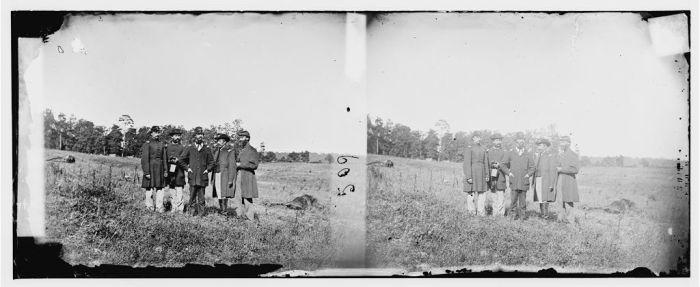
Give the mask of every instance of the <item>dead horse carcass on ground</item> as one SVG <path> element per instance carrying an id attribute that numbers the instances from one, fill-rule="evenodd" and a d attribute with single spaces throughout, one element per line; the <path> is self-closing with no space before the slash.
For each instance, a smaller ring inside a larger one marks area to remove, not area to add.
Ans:
<path id="1" fill-rule="evenodd" d="M 368 163 L 366 164 L 369 166 L 381 166 L 388 167 L 390 168 L 394 166 L 394 165 L 393 161 L 389 160 L 385 160 L 387 161 L 376 161 Z"/>
<path id="2" fill-rule="evenodd" d="M 288 202 L 284 203 L 273 203 L 269 205 L 277 205 L 284 206 L 291 209 L 298 210 L 307 210 L 317 206 L 317 199 L 310 195 L 306 194 L 299 196 Z"/>

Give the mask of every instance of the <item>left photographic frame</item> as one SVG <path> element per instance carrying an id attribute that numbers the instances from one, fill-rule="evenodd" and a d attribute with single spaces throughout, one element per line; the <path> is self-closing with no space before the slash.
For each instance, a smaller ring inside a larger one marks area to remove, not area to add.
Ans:
<path id="1" fill-rule="evenodd" d="M 340 12 L 178 12 L 12 11 L 13 101 L 13 144 L 16 153 L 14 222 L 15 278 L 48 277 L 220 277 L 275 276 L 293 274 L 295 270 L 361 267 L 364 262 L 365 126 L 364 15 Z"/>

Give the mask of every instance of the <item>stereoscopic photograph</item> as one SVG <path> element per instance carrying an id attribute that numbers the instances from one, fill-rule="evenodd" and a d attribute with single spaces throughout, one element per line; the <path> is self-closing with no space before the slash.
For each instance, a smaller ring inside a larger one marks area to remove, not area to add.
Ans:
<path id="1" fill-rule="evenodd" d="M 690 178 L 690 11 L 391 11 L 48 11 L 12 10 L 12 33 L 13 192 L 13 278 L 406 277 L 690 277 Z"/>

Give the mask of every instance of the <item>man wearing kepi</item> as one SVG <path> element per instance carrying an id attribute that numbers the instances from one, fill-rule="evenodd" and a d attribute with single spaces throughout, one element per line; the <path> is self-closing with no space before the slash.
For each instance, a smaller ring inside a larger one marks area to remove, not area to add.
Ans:
<path id="1" fill-rule="evenodd" d="M 197 215 L 204 216 L 205 201 L 204 196 L 205 187 L 209 185 L 209 172 L 214 168 L 214 162 L 212 154 L 209 148 L 204 143 L 202 127 L 196 127 L 194 130 L 194 143 L 187 146 L 183 151 L 178 162 L 180 166 L 188 171 L 188 181 L 190 188 L 190 197 L 188 207 L 188 212 L 192 215 Z"/>
<path id="2" fill-rule="evenodd" d="M 216 140 L 219 143 L 214 155 L 214 161 L 215 163 L 213 173 L 214 174 L 213 181 L 214 189 L 219 202 L 219 206 L 222 214 L 227 214 L 226 210 L 228 209 L 228 199 L 234 197 L 236 188 L 235 184 L 237 172 L 236 165 L 236 154 L 233 148 L 229 143 L 231 138 L 227 135 L 222 133 L 217 135 Z"/>
<path id="3" fill-rule="evenodd" d="M 492 216 L 504 216 L 505 212 L 504 201 L 505 191 L 508 186 L 507 181 L 508 168 L 505 162 L 507 155 L 506 151 L 502 147 L 502 141 L 503 137 L 498 133 L 494 133 L 491 137 L 494 146 L 488 150 L 489 168 L 490 185 L 488 195 L 489 195 L 492 208 Z"/>
<path id="4" fill-rule="evenodd" d="M 579 202 L 578 185 L 577 187 L 576 176 L 579 170 L 579 158 L 577 154 L 570 149 L 571 141 L 570 137 L 565 136 L 560 139 L 561 152 L 558 157 L 556 188 L 557 193 L 557 204 L 560 209 L 558 212 L 558 220 L 570 223 L 574 223 L 574 213 L 573 215 L 574 202 Z"/>
<path id="5" fill-rule="evenodd" d="M 553 202 L 556 198 L 556 193 L 554 189 L 556 176 L 556 155 L 553 155 L 549 148 L 551 145 L 550 141 L 544 138 L 540 138 L 536 143 L 537 147 L 534 160 L 535 164 L 535 180 L 533 181 L 534 197 L 534 201 L 539 203 L 540 209 L 540 217 L 547 219 L 549 216 L 549 202 Z"/>
<path id="6" fill-rule="evenodd" d="M 240 187 L 242 208 L 242 213 L 246 218 L 250 220 L 254 219 L 253 198 L 258 198 L 258 192 L 257 183 L 255 175 L 255 171 L 258 167 L 259 157 L 257 150 L 249 144 L 250 136 L 249 132 L 242 130 L 237 133 L 241 149 L 238 156 L 238 183 Z"/>
<path id="7" fill-rule="evenodd" d="M 487 184 L 489 180 L 487 167 L 488 161 L 486 148 L 481 145 L 481 136 L 478 132 L 474 132 L 472 136 L 473 145 L 466 148 L 463 155 L 464 157 L 463 168 L 465 179 L 464 186 L 464 190 L 467 194 L 467 210 L 470 215 L 485 216 L 485 193 L 488 188 Z"/>
<path id="8" fill-rule="evenodd" d="M 165 185 L 167 176 L 165 146 L 160 140 L 161 129 L 157 126 L 153 126 L 150 130 L 151 139 L 142 145 L 141 165 L 143 173 L 142 188 L 145 188 L 146 192 L 145 204 L 147 209 L 153 210 L 154 206 L 153 199 L 153 191 L 156 191 L 155 209 L 159 212 L 164 211 L 163 202 L 163 188 Z"/>
<path id="9" fill-rule="evenodd" d="M 525 147 L 525 139 L 523 133 L 517 133 L 515 140 L 515 148 L 509 152 L 506 161 L 508 165 L 508 173 L 510 180 L 510 197 L 511 199 L 510 208 L 513 214 L 515 214 L 514 219 L 527 219 L 527 218 L 524 212 L 526 207 L 526 194 L 530 184 L 530 179 L 534 172 L 534 163 L 531 155 L 526 152 Z"/>
<path id="10" fill-rule="evenodd" d="M 184 169 L 177 165 L 177 161 L 179 160 L 181 154 L 183 153 L 184 147 L 181 143 L 181 139 L 182 131 L 179 129 L 174 129 L 170 131 L 171 142 L 167 145 L 166 150 L 168 165 L 168 173 L 167 182 L 171 199 L 171 212 L 184 212 L 184 205 L 183 190 L 186 183 L 185 178 Z"/>

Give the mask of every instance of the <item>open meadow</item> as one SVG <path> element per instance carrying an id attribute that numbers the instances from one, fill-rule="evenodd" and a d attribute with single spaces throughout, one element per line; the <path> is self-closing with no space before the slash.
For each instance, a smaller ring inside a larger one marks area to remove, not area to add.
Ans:
<path id="1" fill-rule="evenodd" d="M 368 167 L 367 235 L 368 261 L 371 267 L 404 268 L 413 271 L 454 269 L 502 266 L 514 270 L 536 270 L 552 267 L 559 272 L 602 272 L 629 271 L 637 267 L 645 267 L 656 273 L 687 276 L 689 272 L 689 188 L 687 184 L 688 167 L 677 170 L 675 165 L 663 168 L 583 167 L 577 177 L 581 199 L 577 207 L 577 223 L 568 225 L 551 220 L 538 219 L 535 214 L 537 207 L 530 192 L 527 196 L 529 219 L 525 221 L 515 221 L 502 217 L 469 217 L 466 212 L 466 197 L 462 190 L 462 164 L 452 162 L 437 162 L 373 155 L 369 155 L 368 161 L 391 159 L 395 164 L 393 168 L 374 166 Z M 550 204 L 550 212 L 558 212 L 554 206 Z"/>
<path id="2" fill-rule="evenodd" d="M 114 264 L 136 266 L 160 266 L 177 267 L 188 263 L 199 264 L 281 264 L 282 270 L 301 269 L 310 270 L 334 265 L 338 245 L 333 236 L 330 218 L 334 212 L 331 207 L 335 194 L 330 185 L 332 172 L 330 164 L 286 163 L 262 163 L 257 171 L 260 198 L 256 200 L 256 221 L 246 221 L 233 215 L 224 216 L 217 213 L 217 200 L 211 197 L 211 188 L 206 188 L 208 216 L 200 217 L 167 213 L 162 214 L 145 210 L 143 190 L 140 186 L 141 172 L 140 159 L 102 156 L 46 149 L 45 158 L 75 156 L 76 163 L 46 161 L 45 170 L 47 240 L 63 243 L 63 259 L 68 263 L 85 265 Z M 293 210 L 282 205 L 305 193 L 317 199 L 315 205 L 303 210 Z"/>

